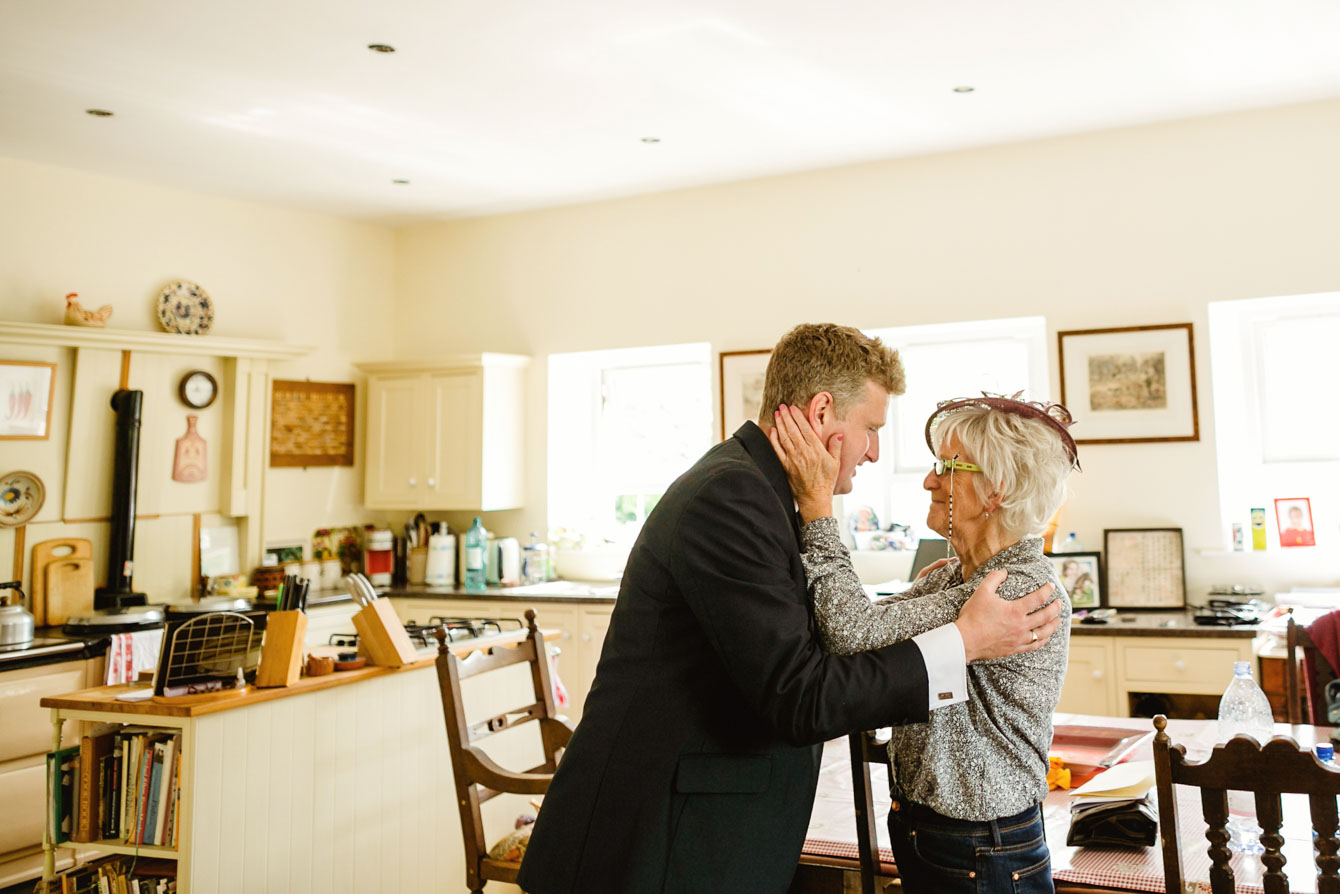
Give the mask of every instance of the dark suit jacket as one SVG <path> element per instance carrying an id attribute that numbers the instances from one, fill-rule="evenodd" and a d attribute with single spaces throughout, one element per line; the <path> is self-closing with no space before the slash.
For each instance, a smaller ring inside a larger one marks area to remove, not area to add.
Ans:
<path id="1" fill-rule="evenodd" d="M 518 882 L 530 894 L 687 894 L 785 892 L 797 865 L 815 794 L 822 741 L 854 730 L 927 719 L 927 673 L 917 645 L 908 642 L 843 658 L 825 654 L 815 628 L 799 552 L 799 528 L 786 475 L 763 431 L 747 422 L 732 438 L 713 448 L 670 487 L 648 519 L 631 553 L 584 713 L 541 808 Z"/>

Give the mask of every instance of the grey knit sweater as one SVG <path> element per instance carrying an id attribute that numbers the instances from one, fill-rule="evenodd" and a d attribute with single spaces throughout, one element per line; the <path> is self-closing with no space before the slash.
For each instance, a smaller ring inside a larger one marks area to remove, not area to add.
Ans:
<path id="1" fill-rule="evenodd" d="M 1047 794 L 1048 751 L 1052 735 L 1052 715 L 1058 703 L 1067 663 L 1070 609 L 1066 598 L 1061 627 L 1043 648 L 1022 655 L 972 662 L 968 667 L 968 701 L 931 711 L 929 722 L 895 727 L 889 749 L 894 768 L 894 794 L 925 805 L 943 815 L 968 820 L 987 820 L 1013 815 L 1041 801 Z M 824 646 L 835 654 L 849 654 L 897 643 L 952 621 L 990 570 L 1003 569 L 1009 574 L 997 591 L 1003 599 L 1018 599 L 1050 581 L 1059 595 L 1065 592 L 1037 537 L 1025 539 L 997 553 L 964 582 L 958 561 L 929 573 L 906 592 L 872 603 L 859 582 L 833 517 L 817 519 L 802 528 L 803 560 Z"/>

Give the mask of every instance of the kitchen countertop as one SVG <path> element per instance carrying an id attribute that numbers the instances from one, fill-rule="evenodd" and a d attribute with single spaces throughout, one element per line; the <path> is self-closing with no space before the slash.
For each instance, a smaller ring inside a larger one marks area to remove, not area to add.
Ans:
<path id="1" fill-rule="evenodd" d="M 1193 619 L 1194 609 L 1166 611 L 1137 611 L 1123 610 L 1107 624 L 1071 623 L 1071 636 L 1136 636 L 1159 637 L 1236 638 L 1253 638 L 1261 632 L 1260 625 L 1241 625 L 1225 626 L 1196 624 Z"/>
<path id="2" fill-rule="evenodd" d="M 59 627 L 40 627 L 35 632 L 34 639 L 26 648 L 0 651 L 0 672 L 66 661 L 87 659 L 103 654 L 109 641 L 107 636 L 85 639 L 64 635 Z"/>

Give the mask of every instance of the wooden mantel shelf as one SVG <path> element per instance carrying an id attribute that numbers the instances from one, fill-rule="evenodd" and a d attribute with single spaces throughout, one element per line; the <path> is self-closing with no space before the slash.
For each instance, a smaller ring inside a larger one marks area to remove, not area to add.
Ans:
<path id="1" fill-rule="evenodd" d="M 359 682 L 371 678 L 431 667 L 435 664 L 436 653 L 434 649 L 415 662 L 398 668 L 367 666 L 357 670 L 338 672 L 315 677 L 302 677 L 293 686 L 269 688 L 248 687 L 242 692 L 227 691 L 201 695 L 139 701 L 120 701 L 117 696 L 141 689 L 142 685 L 127 684 L 97 687 L 40 699 L 41 707 L 66 711 L 93 712 L 163 718 L 167 717 L 188 718 L 244 707 L 272 700 Z M 474 640 L 464 640 L 449 647 L 461 659 L 473 652 L 498 647 L 514 647 L 525 639 L 526 630 L 519 630 Z M 545 641 L 559 637 L 559 630 L 543 629 Z"/>
<path id="2" fill-rule="evenodd" d="M 279 360 L 290 360 L 304 356 L 314 349 L 309 346 L 295 346 L 276 341 L 215 336 L 193 336 L 162 332 L 101 328 L 54 324 L 0 322 L 0 343 L 13 343 L 62 347 L 93 348 L 175 354 Z"/>

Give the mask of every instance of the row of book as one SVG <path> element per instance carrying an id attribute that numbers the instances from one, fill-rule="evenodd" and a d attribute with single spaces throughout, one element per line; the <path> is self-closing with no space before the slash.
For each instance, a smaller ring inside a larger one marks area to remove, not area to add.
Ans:
<path id="1" fill-rule="evenodd" d="M 122 727 L 113 731 L 82 737 L 80 745 L 47 754 L 48 794 L 52 808 L 49 814 L 50 840 L 58 844 L 68 841 L 87 842 L 110 839 L 130 844 L 176 847 L 179 807 L 180 733 L 139 727 Z"/>
<path id="2" fill-rule="evenodd" d="M 38 882 L 34 894 L 175 894 L 177 886 L 175 861 L 115 855 L 87 863 Z"/>

